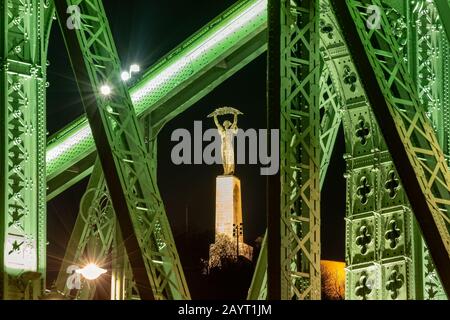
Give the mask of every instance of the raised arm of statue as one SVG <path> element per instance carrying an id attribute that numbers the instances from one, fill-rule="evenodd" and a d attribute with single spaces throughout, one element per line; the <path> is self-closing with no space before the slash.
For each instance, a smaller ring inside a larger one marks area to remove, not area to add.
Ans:
<path id="1" fill-rule="evenodd" d="M 238 121 L 238 115 L 236 112 L 234 115 L 233 125 L 232 123 L 231 129 L 234 131 L 237 131 L 238 127 L 237 125 Z"/>
<path id="2" fill-rule="evenodd" d="M 223 132 L 224 130 L 223 126 L 219 123 L 217 116 L 218 115 L 214 115 L 214 121 L 219 131 L 219 132 Z"/>

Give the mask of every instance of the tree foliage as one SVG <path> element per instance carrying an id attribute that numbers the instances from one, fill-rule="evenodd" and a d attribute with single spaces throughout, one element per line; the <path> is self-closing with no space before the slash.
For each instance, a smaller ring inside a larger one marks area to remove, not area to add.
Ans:
<path id="1" fill-rule="evenodd" d="M 344 263 L 337 262 L 331 261 L 321 261 L 321 279 L 322 299 L 327 300 L 345 300 L 345 276 Z"/>
<path id="2" fill-rule="evenodd" d="M 228 236 L 224 234 L 217 234 L 215 243 L 210 245 L 210 252 L 208 264 L 208 271 L 216 268 L 220 269 L 224 266 L 237 262 L 236 242 Z"/>

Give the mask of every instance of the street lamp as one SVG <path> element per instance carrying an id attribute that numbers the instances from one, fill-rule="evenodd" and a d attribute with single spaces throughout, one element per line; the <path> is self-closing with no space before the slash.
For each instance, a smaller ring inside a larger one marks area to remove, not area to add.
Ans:
<path id="1" fill-rule="evenodd" d="M 136 64 L 132 64 L 130 67 L 130 73 L 136 73 L 140 72 L 140 66 Z"/>
<path id="2" fill-rule="evenodd" d="M 129 67 L 129 71 L 123 71 L 121 74 L 121 79 L 125 82 L 129 81 L 134 73 L 139 73 L 140 71 L 140 66 L 137 64 L 133 64 Z"/>
<path id="3" fill-rule="evenodd" d="M 233 224 L 233 236 L 236 237 L 236 248 L 237 260 L 239 257 L 239 246 L 240 236 L 243 235 L 243 223 L 239 223 L 241 224 Z"/>
<path id="4" fill-rule="evenodd" d="M 121 78 L 124 82 L 128 81 L 131 77 L 129 72 L 125 71 L 123 73 L 122 71 Z"/>

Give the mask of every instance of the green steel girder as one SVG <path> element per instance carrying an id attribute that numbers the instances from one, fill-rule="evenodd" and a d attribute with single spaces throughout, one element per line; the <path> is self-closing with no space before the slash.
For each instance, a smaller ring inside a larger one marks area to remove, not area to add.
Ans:
<path id="1" fill-rule="evenodd" d="M 56 11 L 82 99 L 98 151 L 103 170 L 108 172 L 105 178 L 111 198 L 140 297 L 144 299 L 189 299 L 189 294 L 171 231 L 151 168 L 144 142 L 141 127 L 139 123 L 127 89 L 119 77 L 121 67 L 104 9 L 101 1 L 69 1 L 55 2 Z M 66 8 L 71 5 L 77 5 L 81 13 L 81 27 L 72 29 L 66 28 Z M 101 93 L 101 88 L 106 85 L 110 88 L 110 93 Z"/>
<path id="2" fill-rule="evenodd" d="M 339 97 L 331 79 L 331 75 L 328 69 L 329 65 L 325 65 L 321 73 L 320 84 L 321 93 L 320 96 L 320 109 L 323 114 L 321 118 L 320 137 L 321 154 L 320 177 L 320 188 L 322 188 L 325 178 L 327 174 L 337 135 L 342 122 L 342 116 L 343 111 L 339 102 Z M 247 300 L 265 300 L 267 296 L 267 234 L 265 234 L 261 249 L 248 293 Z"/>
<path id="3" fill-rule="evenodd" d="M 345 131 L 348 154 L 346 158 L 350 171 L 346 174 L 348 182 L 366 167 L 371 166 L 379 169 L 371 174 L 376 182 L 373 187 L 379 190 L 370 192 L 377 198 L 376 229 L 385 229 L 383 221 L 395 214 L 401 223 L 401 237 L 405 239 L 397 242 L 394 250 L 388 246 L 386 250 L 380 244 L 386 242 L 384 238 L 373 240 L 378 244 L 373 267 L 366 262 L 361 264 L 353 264 L 355 254 L 360 248 L 353 249 L 353 241 L 347 240 L 348 267 L 347 299 L 362 298 L 354 296 L 352 278 L 364 271 L 382 276 L 386 284 L 379 280 L 380 286 L 374 290 L 370 298 L 389 299 L 421 298 L 434 299 L 442 296 L 439 290 L 440 284 L 433 270 L 434 268 L 424 252 L 422 257 L 421 249 L 422 241 L 415 227 L 412 226 L 411 213 L 408 202 L 404 195 L 400 180 L 393 199 L 381 181 L 392 181 L 388 177 L 391 172 L 395 172 L 381 134 L 369 106 L 358 77 L 351 76 L 355 69 L 333 13 L 331 12 L 327 1 L 321 1 L 321 54 L 332 73 L 340 103 L 344 106 L 341 110 L 345 115 Z M 447 146 L 445 118 L 448 114 L 447 106 L 448 96 L 446 90 L 449 76 L 445 53 L 448 48 L 445 39 L 437 39 L 434 35 L 430 44 L 425 44 L 424 36 L 419 35 L 421 46 L 425 48 L 412 51 L 422 53 L 428 60 L 416 61 L 421 74 L 418 78 L 418 87 L 422 83 L 423 98 L 428 97 L 433 104 L 428 110 L 435 110 L 431 114 L 432 118 L 444 116 L 444 120 L 436 120 L 434 127 L 441 143 L 448 150 Z M 259 258 L 248 297 L 252 299 L 264 299 L 266 295 L 266 267 Z M 355 211 L 352 203 L 359 201 L 357 197 L 349 196 L 347 226 L 355 225 L 374 214 Z M 416 16 L 409 18 L 417 21 L 418 28 L 423 25 L 424 33 L 439 32 L 439 28 L 429 26 L 439 26 L 432 19 L 435 14 L 426 7 L 433 5 L 427 1 L 423 9 L 429 17 L 422 18 L 424 25 Z M 406 267 L 406 274 L 399 273 L 403 278 L 403 287 L 391 292 L 387 283 L 391 273 L 400 271 L 402 260 Z M 362 116 L 368 129 L 367 139 L 362 143 L 360 135 L 354 133 L 358 130 L 358 123 Z M 440 43 L 441 54 L 432 47 Z M 391 24 L 402 26 L 402 22 L 391 20 Z M 379 273 L 375 272 L 374 265 L 380 265 Z M 414 7 L 425 1 L 418 1 L 410 5 Z M 378 231 L 374 235 L 383 234 L 390 230 Z M 323 168 L 321 167 L 321 184 L 323 180 Z M 354 194 L 352 186 L 347 194 Z M 321 81 L 321 92 L 326 91 Z M 416 41 L 412 39 L 407 43 L 411 45 Z M 265 254 L 266 248 L 262 248 L 261 255 Z M 429 58 L 437 61 L 429 63 Z M 413 12 L 419 13 L 416 7 Z M 322 164 L 327 160 L 321 159 Z"/>
<path id="4" fill-rule="evenodd" d="M 341 124 L 344 107 L 348 100 L 352 100 L 354 97 L 346 97 L 350 91 L 345 89 L 342 85 L 343 71 L 340 67 L 341 63 L 348 55 L 348 51 L 340 46 L 336 40 L 331 41 L 329 35 L 326 31 L 326 25 L 330 19 L 327 15 L 330 14 L 323 8 L 327 8 L 326 1 L 320 1 L 320 24 L 321 28 L 320 37 L 320 49 L 321 55 L 324 61 L 324 67 L 321 74 L 319 88 L 320 86 L 320 109 L 322 114 L 320 128 L 321 163 L 320 168 L 320 189 L 325 179 L 336 139 L 337 134 Z M 266 256 L 263 258 L 259 258 L 248 294 L 248 299 L 265 299 L 267 294 L 267 252 L 267 248 L 263 247 L 260 254 Z M 334 58 L 342 60 L 338 62 L 334 62 Z M 264 239 L 263 246 L 268 242 Z M 335 24 L 334 19 L 331 22 Z"/>
<path id="5" fill-rule="evenodd" d="M 413 240 L 414 236 L 411 210 L 407 206 L 407 200 L 390 158 L 382 135 L 375 120 L 353 63 L 346 43 L 328 1 L 323 1 L 321 22 L 324 47 L 328 48 L 326 61 L 335 66 L 333 79 L 338 83 L 340 100 L 344 110 L 343 121 L 346 149 L 345 160 L 347 165 L 346 176 L 346 251 L 346 292 L 345 296 L 346 300 L 371 299 L 414 299 L 415 270 L 413 266 Z M 394 238 L 385 237 L 394 233 L 389 229 L 393 227 L 396 233 Z M 389 284 L 395 281 L 396 287 Z"/>
<path id="6" fill-rule="evenodd" d="M 319 87 L 320 87 L 320 110 L 323 115 L 321 118 L 320 133 L 321 158 L 320 163 L 320 189 L 323 186 L 328 170 L 337 136 L 342 123 L 342 118 L 343 110 L 339 92 L 334 84 L 332 74 L 329 70 L 330 66 L 326 64 L 322 70 Z"/>
<path id="7" fill-rule="evenodd" d="M 450 273 L 448 269 L 450 262 L 450 240 L 448 227 L 449 223 L 450 176 L 444 156 L 431 126 L 419 101 L 415 87 L 407 71 L 400 52 L 398 51 L 399 45 L 393 33 L 385 12 L 381 9 L 381 28 L 372 30 L 366 28 L 367 7 L 374 4 L 383 9 L 381 1 L 340 1 L 332 0 L 331 3 L 347 43 L 353 43 L 349 49 L 370 103 L 375 116 L 388 146 L 407 195 L 432 256 L 447 295 L 450 290 Z"/>
<path id="8" fill-rule="evenodd" d="M 108 260 L 112 248 L 112 289 L 111 298 L 115 300 L 124 300 L 137 295 L 137 290 L 133 291 L 133 277 L 120 232 L 105 182 L 101 165 L 97 159 L 86 191 L 82 199 L 79 212 L 58 275 L 56 283 L 56 289 L 68 297 L 70 293 L 66 285 L 68 277 L 67 268 L 72 265 L 84 265 L 90 261 L 96 261 L 100 264 Z M 152 176 L 157 177 L 157 139 L 151 127 L 149 119 L 147 116 L 142 123 L 144 130 L 144 140 L 148 148 L 151 164 Z M 85 281 L 82 287 L 73 298 L 79 300 L 92 299 L 95 293 L 95 286 L 90 286 Z"/>
<path id="9" fill-rule="evenodd" d="M 127 255 L 123 246 L 123 240 L 120 231 L 117 227 L 116 230 L 114 240 L 112 247 L 112 272 L 111 295 L 111 299 L 116 300 L 122 300 L 139 299 L 137 287 L 132 275 L 130 263 Z M 146 144 L 148 153 L 151 159 L 151 167 L 152 173 L 156 180 L 157 174 L 157 133 L 151 125 L 150 117 L 146 117 L 141 121 L 144 132 L 144 140 Z"/>
<path id="10" fill-rule="evenodd" d="M 95 167 L 89 181 L 88 186 L 81 200 L 79 212 L 75 225 L 72 231 L 72 235 L 66 247 L 65 253 L 55 285 L 57 290 L 67 296 L 69 296 L 70 292 L 66 285 L 67 278 L 71 275 L 66 272 L 71 265 L 83 266 L 94 261 L 99 265 L 104 265 L 111 248 L 116 230 L 116 220 L 108 192 L 99 160 L 96 161 Z M 83 281 L 81 289 L 77 293 L 75 298 L 83 300 L 92 299 L 95 292 L 95 287 L 91 285 L 87 281 Z"/>
<path id="11" fill-rule="evenodd" d="M 47 57 L 51 28 L 53 24 L 53 20 L 55 20 L 55 13 L 54 0 L 43 0 L 44 4 L 43 4 L 45 9 L 44 16 L 44 44 L 45 56 Z"/>
<path id="12" fill-rule="evenodd" d="M 138 292 L 135 281 L 134 281 L 129 260 L 124 248 L 121 234 L 117 227 L 115 234 L 114 241 L 112 247 L 112 272 L 111 295 L 111 300 L 128 300 L 132 299 L 135 300 L 139 299 Z M 142 126 L 144 129 L 145 141 L 147 145 L 148 153 L 151 157 L 151 169 L 154 176 L 157 177 L 157 134 L 151 126 L 151 122 L 149 117 L 147 117 L 142 120 Z"/>
<path id="13" fill-rule="evenodd" d="M 267 263 L 268 259 L 267 252 L 267 230 L 263 239 L 256 266 L 253 274 L 252 279 L 247 295 L 247 300 L 267 300 Z"/>
<path id="14" fill-rule="evenodd" d="M 123 242 L 120 230 L 116 230 L 116 231 L 112 248 L 112 272 L 111 295 L 111 300 L 139 300 L 138 290 L 134 281 L 130 264 L 126 251 L 123 245 Z"/>
<path id="15" fill-rule="evenodd" d="M 319 1 L 290 1 L 286 0 L 279 3 L 275 1 L 269 3 L 269 113 L 280 113 L 280 183 L 281 190 L 269 186 L 268 229 L 268 271 L 267 282 L 268 298 L 288 300 L 320 299 L 321 290 L 320 283 L 320 183 L 319 177 L 320 163 L 320 135 L 319 90 L 320 68 L 319 37 Z M 277 118 L 273 117 L 271 121 L 271 129 L 277 128 L 275 122 Z M 279 193 L 281 198 L 278 202 L 273 200 Z"/>
<path id="16" fill-rule="evenodd" d="M 41 0 L 0 0 L 0 170 L 0 209 L 1 213 L 0 228 L 0 296 L 4 299 L 36 299 L 42 294 L 45 287 L 46 267 L 46 249 L 45 156 L 46 136 L 45 132 L 46 108 L 45 104 L 46 62 L 44 47 L 43 19 L 45 9 Z M 30 272 L 39 274 L 31 277 L 38 279 L 32 283 L 25 279 L 30 277 Z"/>
<path id="17" fill-rule="evenodd" d="M 450 41 L 450 5 L 449 0 L 434 0 L 435 5 L 439 14 L 441 22 L 444 28 L 448 40 Z"/>
<path id="18" fill-rule="evenodd" d="M 450 96 L 448 91 L 450 80 L 450 70 L 449 43 L 434 2 L 423 0 L 409 1 L 403 20 L 409 19 L 416 22 L 408 25 L 405 20 L 395 24 L 406 26 L 408 40 L 405 45 L 408 49 L 407 53 L 409 70 L 416 84 L 420 101 L 432 123 L 438 141 L 446 157 L 448 164 L 450 145 Z M 427 248 L 420 235 L 419 228 L 415 222 L 416 234 L 414 263 L 416 271 L 416 280 L 415 285 L 417 294 L 416 299 L 447 299 Z M 417 280 L 419 274 L 421 281 Z"/>
<path id="19" fill-rule="evenodd" d="M 176 88 L 159 100 L 161 103 L 155 111 L 154 115 L 159 113 L 158 118 L 168 120 L 172 117 L 178 114 L 178 110 L 182 111 L 184 107 L 189 107 L 193 102 L 187 101 L 185 105 L 185 100 L 189 98 L 191 92 L 196 92 L 201 90 L 195 88 L 205 88 L 208 81 L 217 81 L 218 84 L 228 77 L 227 75 L 224 76 L 217 71 L 225 70 L 223 67 L 231 64 L 225 64 L 218 60 L 217 64 L 211 69 L 215 71 L 211 72 L 209 77 L 201 78 L 206 80 L 195 82 L 193 86 L 184 82 L 176 86 Z M 90 173 L 92 165 L 95 161 L 96 155 L 95 151 L 88 153 L 82 151 L 78 154 L 81 155 L 77 158 L 72 155 L 68 152 L 63 154 L 57 156 L 65 159 L 57 165 L 63 164 L 65 160 L 69 164 L 71 160 L 74 165 L 69 165 L 67 169 L 63 169 L 63 171 L 55 175 L 55 180 L 49 180 L 50 184 L 50 198 L 82 178 Z M 71 125 L 68 129 L 63 131 L 56 137 L 54 141 L 61 141 L 65 144 L 68 140 L 64 141 L 65 138 L 71 137 L 75 137 L 77 133 L 83 132 L 81 129 L 86 123 L 84 119 L 79 122 Z M 163 61 L 146 74 L 143 78 L 142 82 L 149 80 L 148 74 L 153 72 L 158 73 L 159 70 L 164 70 L 164 65 L 171 65 L 166 61 L 173 62 L 178 57 L 176 52 L 167 58 L 167 60 Z M 236 65 L 238 65 L 237 70 L 247 63 L 253 58 L 246 59 L 249 54 L 243 52 L 246 50 L 242 50 L 236 46 L 237 50 L 233 53 L 238 56 Z M 260 52 L 254 55 L 256 56 L 265 50 L 265 40 L 262 40 L 262 47 L 253 43 L 251 39 L 257 38 L 257 34 L 252 34 L 246 44 L 250 44 L 248 52 L 255 52 L 256 49 L 250 49 L 259 47 Z M 444 149 L 446 154 L 448 149 L 445 142 L 446 134 L 442 131 L 438 131 L 438 140 Z M 434 123 L 433 127 L 435 128 L 440 126 L 442 122 L 442 119 L 438 119 L 427 111 Z M 212 33 L 210 28 L 208 27 L 198 35 L 193 37 L 205 38 L 208 34 Z M 333 81 L 337 80 L 342 85 L 335 87 L 339 90 L 343 90 L 345 86 L 342 82 L 343 78 L 339 76 L 336 80 L 334 76 Z M 47 14 L 51 8 L 52 0 L 48 3 L 50 8 L 46 10 L 45 21 L 51 20 L 46 18 L 53 16 L 52 14 L 48 15 Z M 426 93 L 430 89 L 425 86 L 421 87 L 419 82 L 419 92 L 423 92 Z M 448 43 L 443 46 L 443 52 L 438 56 L 445 56 L 445 52 L 448 52 Z M 164 109 L 159 107 L 164 106 L 167 111 L 167 117 L 159 112 Z M 182 105 L 183 107 L 174 112 L 173 105 Z M 153 110 L 158 104 L 156 103 L 148 106 L 148 110 Z M 184 48 L 189 47 L 190 44 L 188 40 L 187 44 L 183 44 Z M 162 120 L 157 123 L 163 125 L 167 120 Z M 54 181 L 57 187 L 53 188 L 51 183 Z M 448 65 L 444 64 L 441 65 L 448 70 Z M 228 18 L 226 14 L 220 18 L 224 19 Z M 332 150 L 332 148 L 323 148 L 323 144 L 321 149 Z M 261 32 L 259 35 L 261 41 L 263 37 Z M 448 110 L 444 115 L 444 117 L 448 117 Z M 322 158 L 321 164 L 326 165 Z M 320 178 L 322 184 L 323 178 L 323 174 Z M 50 144 L 49 148 L 56 145 L 54 144 Z M 44 26 L 44 30 L 48 30 L 50 29 Z M 90 147 L 94 146 L 92 141 L 91 141 Z M 265 31 L 265 26 L 260 30 Z M 69 149 L 74 146 L 69 144 Z M 78 149 L 80 150 L 87 145 L 85 145 Z M 178 96 L 176 92 L 182 92 Z M 234 71 L 229 71 L 231 75 Z M 45 22 L 45 26 L 49 23 Z M 242 66 L 238 64 L 242 62 Z M 61 170 L 59 166 L 57 170 Z M 426 68 L 426 63 L 423 64 Z M 331 119 L 336 120 L 336 117 Z M 427 85 L 431 88 L 433 86 Z M 162 64 L 163 67 L 159 68 Z M 191 79 L 195 77 L 189 78 L 186 79 Z M 47 44 L 47 41 L 43 42 Z M 441 80 L 445 82 L 445 79 Z M 209 91 L 209 88 L 205 89 Z M 419 95 L 423 97 L 423 94 Z M 174 91 L 175 93 L 171 96 Z M 448 78 L 447 83 L 448 85 Z"/>
<path id="20" fill-rule="evenodd" d="M 449 100 L 448 86 L 449 76 L 448 55 L 449 46 L 448 41 L 442 26 L 442 21 L 433 2 L 421 0 L 411 1 L 409 9 L 409 18 L 415 21 L 414 25 L 402 22 L 403 25 L 408 26 L 408 60 L 410 72 L 416 82 L 420 101 L 426 111 L 426 115 L 431 121 L 439 142 L 447 159 L 449 155 L 450 145 L 450 117 L 448 104 Z"/>
<path id="21" fill-rule="evenodd" d="M 246 0 L 239 2 L 221 15 L 165 57 L 142 76 L 141 80 L 129 90 L 136 112 L 139 117 L 150 115 L 153 127 L 158 128 L 196 102 L 266 50 L 266 25 L 267 21 L 266 12 L 266 0 Z M 69 125 L 50 139 L 47 149 L 47 161 L 48 201 L 91 173 L 96 156 L 94 144 L 87 120 L 83 117 Z"/>
<path id="22" fill-rule="evenodd" d="M 282 298 L 281 245 L 281 211 L 280 206 L 281 202 L 279 196 L 281 193 L 281 173 L 267 177 L 266 199 L 267 223 L 266 241 L 267 245 L 267 282 L 266 286 L 267 290 L 266 296 L 268 300 L 279 300 Z M 279 130 L 281 119 L 281 107 L 280 103 L 281 99 L 281 26 L 281 1 L 273 0 L 268 0 L 268 32 L 267 77 L 267 121 L 269 130 Z M 254 276 L 262 277 L 261 272 L 261 259 L 259 264 L 256 269 Z M 254 292 L 259 296 L 263 296 L 264 292 Z M 250 292 L 258 289 L 250 288 Z M 262 282 L 256 282 L 258 285 Z M 263 286 L 260 290 L 264 290 Z"/>

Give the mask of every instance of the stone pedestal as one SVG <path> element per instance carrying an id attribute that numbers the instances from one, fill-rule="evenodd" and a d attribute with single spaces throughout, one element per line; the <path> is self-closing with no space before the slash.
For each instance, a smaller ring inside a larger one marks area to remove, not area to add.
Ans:
<path id="1" fill-rule="evenodd" d="M 210 261 L 219 261 L 221 256 L 232 256 L 236 257 L 239 251 L 239 256 L 243 256 L 250 260 L 252 259 L 252 247 L 244 243 L 244 236 L 242 222 L 241 187 L 240 180 L 234 176 L 218 176 L 216 179 L 216 202 L 215 243 L 211 245 L 210 252 Z M 237 250 L 236 243 L 239 243 L 239 250 Z"/>
<path id="2" fill-rule="evenodd" d="M 234 176 L 218 176 L 216 179 L 216 221 L 215 225 L 216 241 L 218 234 L 224 234 L 234 239 L 234 230 L 236 226 L 240 226 L 242 222 L 241 190 L 240 180 Z"/>

